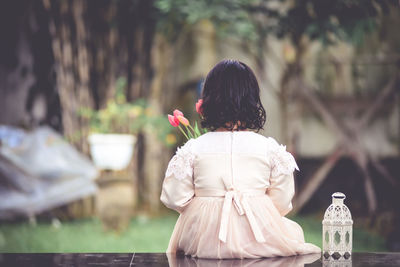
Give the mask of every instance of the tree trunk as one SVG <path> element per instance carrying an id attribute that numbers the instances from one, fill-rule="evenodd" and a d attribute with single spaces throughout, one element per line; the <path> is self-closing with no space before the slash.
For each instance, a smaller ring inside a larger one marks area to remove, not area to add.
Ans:
<path id="1" fill-rule="evenodd" d="M 281 133 L 283 137 L 282 141 L 287 147 L 289 151 L 295 151 L 295 131 L 291 128 L 291 124 L 295 121 L 300 114 L 296 112 L 298 103 L 298 101 L 293 101 L 293 97 L 296 91 L 296 84 L 293 84 L 297 77 L 303 75 L 303 57 L 306 51 L 307 44 L 305 40 L 299 39 L 292 43 L 297 45 L 291 48 L 294 49 L 294 59 L 285 58 L 288 62 L 288 63 L 280 81 L 279 102 L 280 106 L 281 122 Z"/>
<path id="2" fill-rule="evenodd" d="M 144 141 L 145 151 L 144 160 L 143 173 L 146 178 L 144 185 L 145 193 L 144 197 L 146 204 L 152 214 L 158 211 L 160 207 L 160 201 L 159 201 L 162 183 L 166 167 L 166 160 L 165 155 L 170 153 L 164 153 L 165 149 L 157 138 L 155 134 L 150 131 L 146 131 Z M 171 65 L 174 52 L 173 48 L 169 44 L 162 36 L 157 35 L 152 48 L 152 64 L 155 69 L 155 76 L 153 77 L 149 93 L 149 102 L 155 115 L 162 115 L 165 104 L 167 104 L 163 98 L 167 93 L 166 91 L 172 90 L 171 80 L 168 76 L 168 70 Z"/>
<path id="3" fill-rule="evenodd" d="M 88 122 L 79 116 L 79 108 L 84 107 L 94 108 L 91 91 L 89 87 L 90 82 L 89 77 L 90 71 L 89 66 L 88 43 L 89 34 L 85 17 L 87 9 L 87 2 L 78 0 L 64 1 L 56 1 L 44 0 L 44 5 L 50 13 L 50 31 L 52 38 L 52 45 L 55 61 L 57 77 L 57 87 L 60 97 L 60 101 L 62 112 L 62 123 L 64 136 L 73 144 L 85 153 L 88 153 L 88 144 L 86 138 L 89 130 L 88 126 Z"/>
<path id="4" fill-rule="evenodd" d="M 87 153 L 88 149 L 86 138 L 89 129 L 88 122 L 78 115 L 80 107 L 103 108 L 109 99 L 115 96 L 115 83 L 118 77 L 127 77 L 128 82 L 126 92 L 128 101 L 133 101 L 139 98 L 147 98 L 151 93 L 152 68 L 151 61 L 151 52 L 155 27 L 155 20 L 152 15 L 153 1 L 108 1 L 104 0 L 90 1 L 73 0 L 69 1 L 57 1 L 43 0 L 44 5 L 50 14 L 50 30 L 52 38 L 52 44 L 57 70 L 57 83 L 61 104 L 64 136 L 80 150 Z M 133 170 L 130 174 L 132 178 L 134 187 L 134 194 L 143 199 L 153 210 L 158 208 L 158 196 L 151 190 L 158 190 L 160 186 L 153 181 L 160 183 L 160 166 L 164 164 L 151 157 L 162 147 L 148 133 L 139 133 L 135 154 Z M 162 105 L 158 112 L 162 112 Z"/>

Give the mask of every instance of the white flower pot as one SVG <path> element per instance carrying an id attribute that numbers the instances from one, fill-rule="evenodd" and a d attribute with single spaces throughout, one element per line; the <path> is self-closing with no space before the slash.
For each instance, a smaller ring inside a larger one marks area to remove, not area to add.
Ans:
<path id="1" fill-rule="evenodd" d="M 136 141 L 136 137 L 132 135 L 126 134 L 100 134 L 97 133 L 88 135 L 88 139 L 90 146 L 90 152 L 94 163 L 99 169 L 110 170 L 122 170 L 128 166 L 132 157 L 134 145 Z"/>

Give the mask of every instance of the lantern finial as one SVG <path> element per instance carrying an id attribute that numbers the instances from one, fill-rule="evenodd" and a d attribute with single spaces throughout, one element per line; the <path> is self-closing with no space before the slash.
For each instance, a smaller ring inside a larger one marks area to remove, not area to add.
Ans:
<path id="1" fill-rule="evenodd" d="M 339 192 L 336 192 L 332 194 L 332 203 L 343 204 L 344 200 L 346 197 L 343 193 Z"/>

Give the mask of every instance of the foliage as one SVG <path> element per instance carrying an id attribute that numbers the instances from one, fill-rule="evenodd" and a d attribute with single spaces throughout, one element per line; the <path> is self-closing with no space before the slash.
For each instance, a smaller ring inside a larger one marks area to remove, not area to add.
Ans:
<path id="1" fill-rule="evenodd" d="M 96 110 L 86 107 L 82 107 L 79 112 L 79 115 L 83 118 L 88 120 L 89 122 L 91 132 L 96 133 L 117 133 L 136 134 L 142 131 L 150 131 L 156 133 L 160 140 L 167 145 L 174 145 L 176 139 L 171 130 L 168 121 L 162 116 L 157 114 L 151 105 L 149 105 L 146 99 L 140 98 L 131 103 L 126 100 L 125 92 L 126 82 L 125 78 L 120 77 L 117 81 L 116 86 L 116 92 L 114 97 L 108 101 L 106 107 L 98 110 Z"/>
<path id="2" fill-rule="evenodd" d="M 265 1 L 259 0 L 218 0 L 214 1 L 204 0 L 157 0 L 154 4 L 162 15 L 159 21 L 159 29 L 167 35 L 173 38 L 187 25 L 192 25 L 203 19 L 208 19 L 214 23 L 218 32 L 224 34 L 232 34 L 250 40 L 257 40 L 271 34 L 281 38 L 289 37 L 296 44 L 302 36 L 307 36 L 311 39 L 320 41 L 325 44 L 333 43 L 336 38 L 353 42 L 357 44 L 362 42 L 365 34 L 373 30 L 376 26 L 378 16 L 389 12 L 390 6 L 396 4 L 396 0 L 377 0 L 373 1 L 355 0 L 298 0 L 294 1 L 288 0 Z"/>
<path id="3" fill-rule="evenodd" d="M 243 37 L 250 40 L 254 40 L 257 38 L 256 31 L 253 24 L 249 13 L 245 7 L 250 4 L 258 2 L 254 0 L 217 0 L 213 1 L 203 0 L 155 0 L 155 6 L 159 12 L 158 29 L 171 39 L 175 39 L 183 29 L 193 25 L 202 20 L 206 19 L 212 21 L 217 27 L 219 34 L 224 35 L 232 34 Z"/>
<path id="4" fill-rule="evenodd" d="M 279 17 L 279 26 L 276 33 L 279 37 L 285 36 L 290 36 L 293 41 L 298 41 L 301 35 L 306 35 L 311 39 L 318 39 L 325 44 L 333 43 L 336 38 L 352 42 L 356 44 L 362 43 L 364 35 L 372 31 L 376 28 L 379 15 L 389 12 L 390 4 L 396 2 L 392 0 L 366 1 L 360 0 L 338 0 L 334 1 L 328 0 L 299 0 L 294 2 L 284 15 Z"/>

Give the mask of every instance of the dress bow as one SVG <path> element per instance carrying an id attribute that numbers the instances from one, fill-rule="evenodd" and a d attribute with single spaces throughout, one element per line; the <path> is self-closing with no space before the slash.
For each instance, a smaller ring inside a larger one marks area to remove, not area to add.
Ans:
<path id="1" fill-rule="evenodd" d="M 222 209 L 220 229 L 219 234 L 219 238 L 222 242 L 226 243 L 228 223 L 231 208 L 233 203 L 239 215 L 246 215 L 254 235 L 257 242 L 261 243 L 265 242 L 265 240 L 247 200 L 247 194 L 251 194 L 255 192 L 262 192 L 262 194 L 265 194 L 265 189 L 264 191 L 256 190 L 241 191 L 231 188 L 225 192 L 224 201 Z"/>

